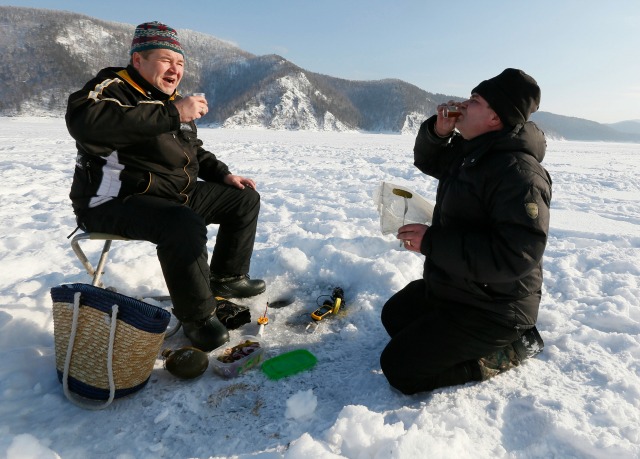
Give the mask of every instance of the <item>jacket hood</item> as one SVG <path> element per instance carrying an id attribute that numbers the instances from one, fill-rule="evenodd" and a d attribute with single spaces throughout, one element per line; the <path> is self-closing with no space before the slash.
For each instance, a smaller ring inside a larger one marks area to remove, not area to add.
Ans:
<path id="1" fill-rule="evenodd" d="M 497 138 L 492 148 L 498 150 L 520 151 L 533 156 L 540 164 L 543 160 L 546 153 L 546 139 L 542 130 L 533 122 L 530 121 L 523 124 L 518 124 L 504 135 Z"/>
<path id="2" fill-rule="evenodd" d="M 464 141 L 460 136 L 456 139 L 462 149 L 464 158 L 464 166 L 472 165 L 489 152 L 492 154 L 505 152 L 510 153 L 518 152 L 526 154 L 532 157 L 539 163 L 543 161 L 546 151 L 546 140 L 543 132 L 532 122 L 527 122 L 523 124 L 519 124 L 512 128 L 508 128 L 498 131 L 491 131 L 467 141 Z"/>

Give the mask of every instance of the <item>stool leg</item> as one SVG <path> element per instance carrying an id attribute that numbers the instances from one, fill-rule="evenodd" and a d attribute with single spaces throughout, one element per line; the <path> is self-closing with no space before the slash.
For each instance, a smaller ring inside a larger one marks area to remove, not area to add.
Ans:
<path id="1" fill-rule="evenodd" d="M 90 239 L 91 235 L 87 233 L 83 234 L 80 234 L 74 237 L 71 242 L 72 249 L 87 272 L 92 278 L 92 286 L 103 287 L 101 279 L 107 259 L 109 250 L 111 246 L 112 240 L 108 239 L 105 241 L 97 267 L 95 269 L 82 249 L 79 244 L 80 240 Z"/>
<path id="2" fill-rule="evenodd" d="M 100 287 L 104 287 L 101 281 L 101 278 L 104 272 L 104 267 L 107 261 L 108 254 L 113 240 L 106 240 L 102 250 L 100 258 L 98 264 L 94 273 L 93 278 L 92 285 Z"/>
<path id="3" fill-rule="evenodd" d="M 105 236 L 120 240 L 129 240 L 115 235 L 83 233 L 73 237 L 71 241 L 71 247 L 88 274 L 92 277 L 92 285 L 97 287 L 104 288 L 101 278 L 104 273 L 104 268 L 106 264 L 113 239 L 105 239 Z M 86 239 L 105 240 L 98 263 L 95 269 L 80 246 L 79 242 Z M 176 325 L 166 330 L 165 339 L 175 335 L 182 325 L 180 321 L 177 321 Z M 170 296 L 158 296 L 149 298 L 159 301 L 166 301 L 170 300 Z"/>

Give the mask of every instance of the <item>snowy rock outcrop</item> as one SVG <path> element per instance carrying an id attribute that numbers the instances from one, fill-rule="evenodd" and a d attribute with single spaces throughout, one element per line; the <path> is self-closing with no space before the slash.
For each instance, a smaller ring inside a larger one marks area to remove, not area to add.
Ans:
<path id="1" fill-rule="evenodd" d="M 330 112 L 318 113 L 309 94 L 322 97 L 311 84 L 303 72 L 284 76 L 276 80 L 258 93 L 246 103 L 246 106 L 224 121 L 223 127 L 228 128 L 266 128 L 278 130 L 343 131 L 353 130 L 340 121 Z"/>

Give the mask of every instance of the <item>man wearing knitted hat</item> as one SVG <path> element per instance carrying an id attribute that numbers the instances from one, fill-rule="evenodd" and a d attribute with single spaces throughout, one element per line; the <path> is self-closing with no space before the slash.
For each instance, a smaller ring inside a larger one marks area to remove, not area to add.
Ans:
<path id="1" fill-rule="evenodd" d="M 425 256 L 423 278 L 412 282 L 389 299 L 382 309 L 381 320 L 391 339 L 381 355 L 381 367 L 390 384 L 404 393 L 409 394 L 468 382 L 485 380 L 520 364 L 522 360 L 541 352 L 543 343 L 535 327 L 541 298 L 542 280 L 542 259 L 548 237 L 552 179 L 541 165 L 547 144 L 544 135 L 528 117 L 539 108 L 540 89 L 535 80 L 521 70 L 509 68 L 493 78 L 483 81 L 471 91 L 471 97 L 464 102 L 447 104 L 457 106 L 459 117 L 444 117 L 445 105 L 438 106 L 437 113 L 422 124 L 414 146 L 414 164 L 419 170 L 439 181 L 432 225 L 411 224 L 400 227 L 397 237 L 403 241 L 405 248 Z"/>
<path id="2" fill-rule="evenodd" d="M 216 295 L 227 297 L 245 297 L 257 295 L 265 290 L 265 282 L 248 277 L 261 200 L 252 179 L 232 174 L 227 165 L 202 147 L 194 121 L 208 112 L 207 100 L 202 96 L 181 97 L 176 90 L 184 74 L 184 52 L 175 30 L 158 22 L 139 24 L 135 30 L 130 51 L 131 60 L 126 68 L 104 68 L 80 90 L 70 95 L 66 117 L 68 130 L 76 141 L 78 153 L 70 196 L 79 226 L 86 231 L 116 234 L 130 239 L 151 241 L 157 245 L 157 253 L 177 318 L 182 321 L 185 334 L 196 347 L 209 352 L 229 340 L 228 329 L 218 320 Z M 220 224 L 210 265 L 206 249 L 208 224 Z"/>

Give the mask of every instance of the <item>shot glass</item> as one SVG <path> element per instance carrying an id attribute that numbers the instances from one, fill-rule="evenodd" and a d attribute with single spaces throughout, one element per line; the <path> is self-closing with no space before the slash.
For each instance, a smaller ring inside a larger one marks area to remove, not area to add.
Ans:
<path id="1" fill-rule="evenodd" d="M 446 118 L 456 118 L 460 116 L 461 115 L 461 111 L 458 107 L 449 105 L 450 106 L 445 106 L 443 109 L 443 117 Z"/>
<path id="2" fill-rule="evenodd" d="M 199 93 L 193 93 L 192 96 L 196 96 L 205 97 L 206 95 L 207 94 L 203 93 L 197 92 Z"/>

